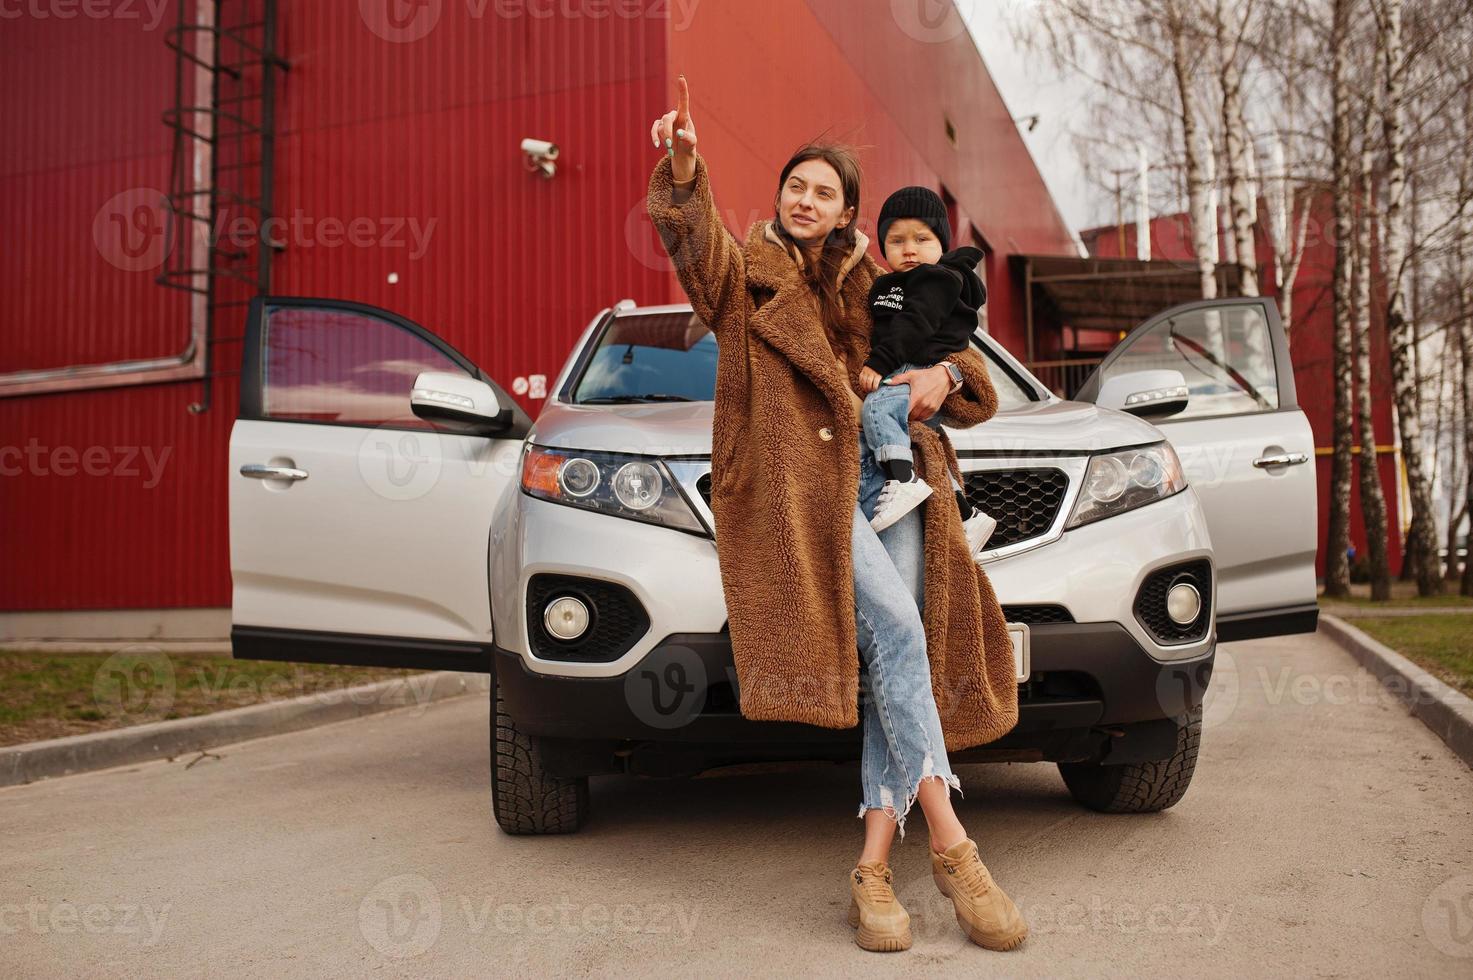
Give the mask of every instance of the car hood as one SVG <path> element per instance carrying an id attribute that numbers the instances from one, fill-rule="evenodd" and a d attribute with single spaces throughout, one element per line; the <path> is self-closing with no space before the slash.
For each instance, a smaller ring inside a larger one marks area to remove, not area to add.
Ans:
<path id="1" fill-rule="evenodd" d="M 665 456 L 710 454 L 712 401 L 615 405 L 575 405 L 557 402 L 547 405 L 538 418 L 528 438 L 534 444 L 551 448 L 598 450 Z M 1057 400 L 1011 410 L 969 430 L 953 430 L 953 441 L 964 440 L 968 449 L 990 451 L 1028 451 L 1093 452 L 1157 441 L 1164 437 L 1154 425 L 1127 413 L 1080 402 Z"/>
<path id="2" fill-rule="evenodd" d="M 528 437 L 529 442 L 551 448 L 610 451 L 662 456 L 710 454 L 713 401 L 607 405 L 577 405 L 559 402 L 549 403 L 538 417 Z"/>
<path id="3" fill-rule="evenodd" d="M 986 422 L 967 430 L 960 430 L 953 438 L 954 443 L 963 438 L 970 450 L 1036 452 L 1040 451 L 1077 452 L 1095 452 L 1158 441 L 1164 438 L 1160 430 L 1150 423 L 1129 413 L 1082 402 L 1055 400 L 1047 403 L 1036 403 L 997 414 Z"/>

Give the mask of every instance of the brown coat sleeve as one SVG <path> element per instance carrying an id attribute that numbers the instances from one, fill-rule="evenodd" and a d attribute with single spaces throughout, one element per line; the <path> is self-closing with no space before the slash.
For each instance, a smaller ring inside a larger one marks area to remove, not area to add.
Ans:
<path id="1" fill-rule="evenodd" d="M 654 168 L 648 186 L 647 211 L 674 265 L 677 278 L 690 300 L 695 312 L 722 342 L 726 326 L 744 323 L 745 279 L 744 256 L 739 244 L 721 221 L 714 202 L 704 159 L 697 154 L 694 187 L 688 199 L 681 205 L 671 203 L 674 184 L 671 159 L 666 153 Z"/>
<path id="2" fill-rule="evenodd" d="M 998 397 L 991 381 L 984 356 L 970 345 L 966 350 L 949 355 L 947 359 L 957 364 L 961 370 L 963 378 L 962 388 L 946 397 L 940 409 L 941 421 L 951 428 L 968 428 L 986 421 L 995 415 L 998 409 Z"/>
<path id="3" fill-rule="evenodd" d="M 989 375 L 984 356 L 970 345 L 966 350 L 948 355 L 947 359 L 957 364 L 961 370 L 963 378 L 962 387 L 945 399 L 939 412 L 941 422 L 948 427 L 961 429 L 968 428 L 990 419 L 998 409 L 998 397 Z M 937 430 L 947 468 L 958 483 L 965 484 L 954 448 L 943 430 Z M 924 438 L 917 428 L 926 428 L 922 423 L 912 423 L 913 438 Z"/>

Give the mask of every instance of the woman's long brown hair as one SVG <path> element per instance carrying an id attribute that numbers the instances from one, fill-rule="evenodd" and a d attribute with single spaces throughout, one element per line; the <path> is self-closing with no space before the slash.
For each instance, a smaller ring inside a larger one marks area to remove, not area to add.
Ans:
<path id="1" fill-rule="evenodd" d="M 862 178 L 862 173 L 855 151 L 850 147 L 839 143 L 810 142 L 797 150 L 782 169 L 774 201 L 774 229 L 779 238 L 801 254 L 807 254 L 782 223 L 779 209 L 782 189 L 794 168 L 807 160 L 817 159 L 828 163 L 839 176 L 843 195 L 843 209 L 854 208 L 854 217 L 843 227 L 831 231 L 824 241 L 819 261 L 803 261 L 803 277 L 817 297 L 824 326 L 831 346 L 838 350 L 837 338 L 841 317 L 838 279 L 841 266 L 856 245 Z"/>

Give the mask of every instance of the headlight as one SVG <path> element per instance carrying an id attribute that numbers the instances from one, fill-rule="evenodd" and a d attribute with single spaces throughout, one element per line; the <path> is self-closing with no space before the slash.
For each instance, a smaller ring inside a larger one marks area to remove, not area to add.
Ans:
<path id="1" fill-rule="evenodd" d="M 596 511 L 618 517 L 666 526 L 704 536 L 708 533 L 679 491 L 675 481 L 660 459 L 627 454 L 551 449 L 528 444 L 524 449 L 521 471 L 521 488 L 530 496 L 562 504 Z"/>
<path id="2" fill-rule="evenodd" d="M 636 511 L 644 511 L 659 503 L 664 487 L 664 482 L 656 465 L 642 461 L 632 461 L 620 467 L 613 479 L 613 486 L 616 499 L 627 508 Z"/>
<path id="3" fill-rule="evenodd" d="M 1184 489 L 1187 485 L 1178 457 L 1168 442 L 1164 441 L 1153 445 L 1098 455 L 1091 458 L 1083 479 L 1081 490 L 1065 528 L 1072 528 L 1121 513 L 1170 496 Z"/>

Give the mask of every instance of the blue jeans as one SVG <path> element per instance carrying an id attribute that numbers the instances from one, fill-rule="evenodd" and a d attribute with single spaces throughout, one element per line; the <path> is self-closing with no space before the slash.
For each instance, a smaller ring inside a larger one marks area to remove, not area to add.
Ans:
<path id="1" fill-rule="evenodd" d="M 863 734 L 861 767 L 862 797 L 858 817 L 870 809 L 883 809 L 897 820 L 899 836 L 904 838 L 904 823 L 922 779 L 937 776 L 961 794 L 960 779 L 951 772 L 932 689 L 921 610 L 924 600 L 923 509 L 917 508 L 877 535 L 869 525 L 866 504 L 871 510 L 885 477 L 869 454 L 861 453 L 860 497 L 855 506 L 852 522 L 852 549 L 856 624 L 860 654 L 868 678 L 862 678 L 860 693 Z"/>
<path id="2" fill-rule="evenodd" d="M 909 384 L 888 385 L 882 384 L 866 396 L 861 407 L 861 429 L 866 447 L 874 459 L 881 462 L 900 459 L 913 463 L 908 415 L 911 388 Z M 898 373 L 928 366 L 909 363 L 904 363 L 883 378 L 887 379 Z M 925 423 L 932 424 L 935 415 Z"/>
<path id="3" fill-rule="evenodd" d="M 865 397 L 861 408 L 859 502 L 866 520 L 872 518 L 878 495 L 888 476 L 878 462 L 901 457 L 913 463 L 908 419 L 910 384 L 883 385 Z M 925 425 L 938 430 L 941 425 L 939 412 L 924 421 Z M 889 376 L 895 373 L 924 365 L 904 364 Z M 954 477 L 949 480 L 954 490 L 962 489 Z"/>

